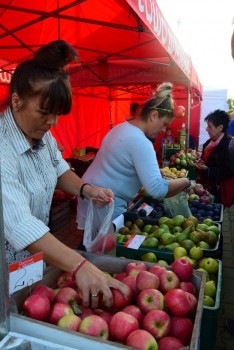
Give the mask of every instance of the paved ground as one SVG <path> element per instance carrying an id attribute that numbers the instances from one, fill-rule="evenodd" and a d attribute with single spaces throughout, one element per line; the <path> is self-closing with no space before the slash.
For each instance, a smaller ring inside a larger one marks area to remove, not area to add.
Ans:
<path id="1" fill-rule="evenodd" d="M 218 312 L 214 311 L 214 317 L 218 318 L 217 337 L 216 348 L 212 349 L 209 345 L 209 348 L 202 350 L 234 350 L 234 335 L 231 335 L 226 328 L 225 323 L 227 318 L 234 318 L 234 205 L 230 208 L 224 210 L 224 218 L 222 228 L 224 242 L 223 247 L 223 255 L 222 264 L 223 268 L 222 275 L 222 288 L 220 302 L 220 308 Z M 82 238 L 79 232 L 76 228 L 75 215 L 74 208 L 71 212 L 71 218 L 69 224 L 54 233 L 56 237 L 72 248 L 77 248 Z M 206 332 L 210 332 L 209 328 Z M 212 334 L 211 337 L 216 335 Z M 212 315 L 211 317 L 211 323 L 212 321 Z"/>

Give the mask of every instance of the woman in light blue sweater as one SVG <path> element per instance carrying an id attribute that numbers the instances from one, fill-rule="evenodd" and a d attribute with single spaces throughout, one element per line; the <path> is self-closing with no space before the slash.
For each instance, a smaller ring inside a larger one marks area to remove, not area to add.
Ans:
<path id="1" fill-rule="evenodd" d="M 146 101 L 142 108 L 140 115 L 131 121 L 122 123 L 113 128 L 105 137 L 99 150 L 93 162 L 82 177 L 84 181 L 93 185 L 111 188 L 115 195 L 113 219 L 126 211 L 129 202 L 135 197 L 141 186 L 152 196 L 156 198 L 169 197 L 174 195 L 189 186 L 189 180 L 185 178 L 176 179 L 168 181 L 162 177 L 158 164 L 154 148 L 148 138 L 154 138 L 170 124 L 173 118 L 174 102 L 172 96 L 172 83 L 163 83 L 158 88 L 156 92 L 156 97 Z M 79 229 L 84 229 L 88 203 L 88 201 L 78 198 L 77 222 Z"/>

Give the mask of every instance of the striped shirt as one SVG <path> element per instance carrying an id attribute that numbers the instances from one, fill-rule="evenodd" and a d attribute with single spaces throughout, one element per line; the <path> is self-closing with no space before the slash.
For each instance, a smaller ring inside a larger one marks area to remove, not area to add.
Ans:
<path id="1" fill-rule="evenodd" d="M 59 177 L 69 169 L 67 162 L 62 158 L 61 154 L 58 150 L 56 141 L 48 131 L 32 148 L 21 130 L 16 124 L 10 109 L 9 108 L 0 114 L 0 150 L 1 172 L 3 207 L 4 229 L 6 241 L 6 253 L 8 264 L 25 257 L 25 248 L 42 237 L 46 233 L 50 231 L 48 226 L 50 208 L 54 191 Z"/>

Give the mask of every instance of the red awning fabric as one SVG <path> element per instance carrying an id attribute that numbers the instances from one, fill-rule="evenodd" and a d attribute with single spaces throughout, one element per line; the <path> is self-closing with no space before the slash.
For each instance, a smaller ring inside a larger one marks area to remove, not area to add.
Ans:
<path id="1" fill-rule="evenodd" d="M 174 36 L 164 18 L 155 0 L 144 0 L 138 1 L 128 0 L 42 0 L 33 2 L 29 0 L 0 0 L 0 84 L 6 84 L 15 66 L 22 61 L 33 56 L 33 52 L 43 45 L 53 40 L 62 39 L 67 41 L 75 46 L 79 54 L 79 61 L 69 66 L 74 97 L 72 112 L 69 116 L 62 117 L 53 132 L 58 141 L 65 145 L 65 156 L 70 155 L 72 148 L 88 146 L 99 147 L 102 138 L 111 127 L 122 121 L 129 112 L 129 103 L 133 100 L 141 102 L 150 97 L 156 86 L 163 81 L 171 81 L 176 87 L 178 99 L 183 100 L 186 108 L 188 92 L 196 105 L 201 98 L 202 92 L 200 83 L 192 64 L 191 59 L 183 50 Z"/>

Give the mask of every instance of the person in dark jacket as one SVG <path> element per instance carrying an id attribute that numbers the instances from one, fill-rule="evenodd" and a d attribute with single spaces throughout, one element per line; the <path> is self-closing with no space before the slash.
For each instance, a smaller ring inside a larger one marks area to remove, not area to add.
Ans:
<path id="1" fill-rule="evenodd" d="M 215 201 L 221 203 L 220 188 L 222 180 L 233 177 L 234 175 L 234 158 L 229 151 L 229 144 L 232 138 L 227 135 L 227 130 L 229 122 L 229 118 L 228 114 L 224 111 L 220 110 L 216 110 L 206 116 L 205 120 L 207 123 L 207 127 L 206 129 L 210 137 L 204 144 L 201 158 L 196 162 L 196 166 L 200 175 L 199 182 L 215 196 Z"/>

